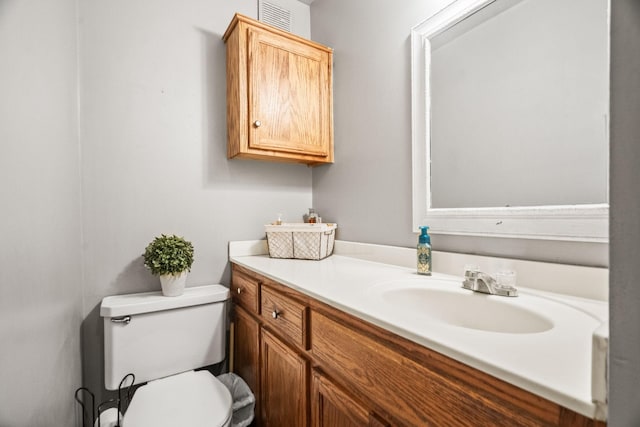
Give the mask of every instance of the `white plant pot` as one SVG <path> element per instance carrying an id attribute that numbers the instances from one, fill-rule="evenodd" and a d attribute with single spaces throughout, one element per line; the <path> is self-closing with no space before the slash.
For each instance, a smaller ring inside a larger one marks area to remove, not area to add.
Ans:
<path id="1" fill-rule="evenodd" d="M 188 271 L 184 271 L 176 275 L 166 274 L 168 275 L 161 275 L 159 276 L 161 284 L 162 292 L 164 296 L 178 296 L 183 294 L 187 279 Z"/>

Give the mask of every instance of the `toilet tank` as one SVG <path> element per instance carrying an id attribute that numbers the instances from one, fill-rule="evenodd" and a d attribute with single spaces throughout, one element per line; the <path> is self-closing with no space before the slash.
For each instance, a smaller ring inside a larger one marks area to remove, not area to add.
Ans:
<path id="1" fill-rule="evenodd" d="M 133 373 L 137 384 L 217 363 L 225 359 L 226 320 L 226 302 L 229 297 L 229 289 L 221 285 L 208 285 L 204 286 L 186 288 L 183 295 L 175 297 L 165 297 L 159 292 L 149 292 L 105 297 L 101 302 L 100 314 L 104 319 L 104 333 L 105 385 L 108 390 L 116 390 L 125 375 Z"/>

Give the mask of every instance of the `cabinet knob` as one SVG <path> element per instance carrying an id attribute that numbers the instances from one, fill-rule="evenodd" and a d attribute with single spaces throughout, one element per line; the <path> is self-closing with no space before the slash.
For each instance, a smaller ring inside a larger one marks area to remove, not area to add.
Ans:
<path id="1" fill-rule="evenodd" d="M 237 293 L 240 294 L 241 294 L 242 289 L 239 287 L 237 289 Z"/>
<path id="2" fill-rule="evenodd" d="M 272 313 L 272 317 L 275 319 L 277 319 L 280 313 L 276 310 L 275 309 Z"/>
<path id="3" fill-rule="evenodd" d="M 254 126 L 257 128 L 261 126 L 261 122 L 260 120 L 256 120 L 255 122 L 254 120 Z"/>

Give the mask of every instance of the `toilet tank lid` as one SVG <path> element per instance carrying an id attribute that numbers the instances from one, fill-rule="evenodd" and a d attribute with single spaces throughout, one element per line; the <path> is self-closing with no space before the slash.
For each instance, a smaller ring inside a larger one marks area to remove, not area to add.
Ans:
<path id="1" fill-rule="evenodd" d="M 230 295 L 228 287 L 218 284 L 193 287 L 187 287 L 182 295 L 173 297 L 162 296 L 161 291 L 110 296 L 106 297 L 102 300 L 100 311 L 100 315 L 105 318 L 116 317 L 174 309 L 184 307 L 226 301 Z"/>

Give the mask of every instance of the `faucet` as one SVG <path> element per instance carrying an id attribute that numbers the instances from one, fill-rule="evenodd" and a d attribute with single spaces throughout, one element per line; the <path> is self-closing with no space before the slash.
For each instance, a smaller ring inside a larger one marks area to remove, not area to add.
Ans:
<path id="1" fill-rule="evenodd" d="M 461 287 L 471 290 L 471 291 L 501 296 L 514 297 L 518 296 L 517 289 L 512 286 L 501 286 L 491 275 L 479 271 L 473 268 L 465 268 L 464 280 Z"/>

